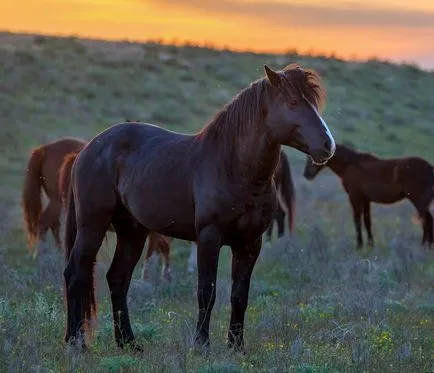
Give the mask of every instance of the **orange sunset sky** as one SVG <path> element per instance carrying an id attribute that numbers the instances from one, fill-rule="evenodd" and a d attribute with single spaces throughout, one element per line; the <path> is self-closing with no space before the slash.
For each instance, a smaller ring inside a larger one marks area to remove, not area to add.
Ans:
<path id="1" fill-rule="evenodd" d="M 4 0 L 0 4 L 0 29 L 9 31 L 82 36 L 109 39 L 126 39 L 142 41 L 153 39 L 162 39 L 167 42 L 183 42 L 188 40 L 199 44 L 210 43 L 218 47 L 228 46 L 232 49 L 279 52 L 295 48 L 301 52 L 312 50 L 328 54 L 332 52 L 344 58 L 365 58 L 374 56 L 395 61 L 415 62 L 425 68 L 434 69 L 434 0 L 366 0 L 360 1 L 344 0 L 170 0 Z"/>

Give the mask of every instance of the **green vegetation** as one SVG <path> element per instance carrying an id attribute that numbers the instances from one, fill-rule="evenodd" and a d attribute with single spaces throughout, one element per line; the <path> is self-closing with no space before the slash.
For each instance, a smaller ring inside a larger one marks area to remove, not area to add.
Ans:
<path id="1" fill-rule="evenodd" d="M 372 252 L 355 250 L 354 230 L 347 198 L 335 176 L 325 170 L 311 184 L 301 177 L 304 155 L 288 148 L 297 188 L 296 234 L 264 248 L 253 275 L 246 325 L 246 356 L 232 354 L 225 348 L 225 336 L 229 318 L 230 269 L 228 248 L 222 248 L 216 302 L 211 322 L 212 354 L 203 357 L 191 349 L 191 339 L 196 323 L 195 277 L 186 273 L 189 243 L 177 241 L 173 245 L 173 284 L 159 282 L 159 262 L 155 267 L 149 283 L 140 281 L 140 265 L 136 270 L 129 294 L 130 312 L 135 332 L 147 350 L 142 356 L 116 349 L 114 342 L 109 298 L 105 278 L 112 254 L 115 237 L 109 233 L 109 243 L 102 246 L 96 270 L 99 317 L 90 353 L 76 356 L 62 344 L 65 316 L 62 285 L 63 255 L 50 246 L 35 259 L 28 255 L 21 221 L 20 194 L 28 153 L 32 147 L 63 136 L 75 136 L 89 139 L 112 124 L 127 119 L 138 119 L 179 131 L 191 133 L 201 128 L 217 109 L 228 101 L 239 90 L 263 75 L 263 64 L 279 69 L 292 61 L 317 70 L 324 76 L 329 98 L 324 116 L 337 140 L 383 156 L 420 155 L 434 163 L 434 102 L 432 94 L 434 75 L 408 65 L 400 66 L 382 62 L 352 63 L 322 57 L 236 53 L 187 46 L 176 47 L 157 44 L 116 43 L 2 33 L 0 40 L 0 372 L 334 372 L 421 372 L 434 370 L 434 277 L 433 252 L 419 247 L 421 227 L 412 222 L 413 208 L 406 202 L 391 207 L 377 206 L 373 207 L 373 223 L 377 246 Z"/>

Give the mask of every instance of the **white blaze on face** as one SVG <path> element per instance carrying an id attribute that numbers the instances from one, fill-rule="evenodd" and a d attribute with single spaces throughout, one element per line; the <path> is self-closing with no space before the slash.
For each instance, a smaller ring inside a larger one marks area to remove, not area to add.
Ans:
<path id="1" fill-rule="evenodd" d="M 321 122 L 324 128 L 326 133 L 330 140 L 331 144 L 331 151 L 330 158 L 333 156 L 336 149 L 336 146 L 335 141 L 327 125 L 319 113 L 315 106 L 311 104 L 307 99 L 306 101 L 308 104 L 316 114 Z"/>

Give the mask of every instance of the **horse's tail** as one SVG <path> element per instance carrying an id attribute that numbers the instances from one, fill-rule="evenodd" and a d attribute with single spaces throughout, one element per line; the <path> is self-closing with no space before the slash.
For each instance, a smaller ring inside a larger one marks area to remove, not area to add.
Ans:
<path id="1" fill-rule="evenodd" d="M 45 156 L 45 148 L 43 146 L 32 149 L 27 165 L 22 195 L 22 205 L 25 228 L 27 233 L 28 247 L 31 254 L 33 251 L 33 247 L 39 236 L 39 221 L 42 210 L 41 192 L 42 182 L 42 166 Z"/>
<path id="2" fill-rule="evenodd" d="M 282 170 L 282 180 L 281 185 L 277 194 L 280 204 L 287 214 L 288 218 L 289 231 L 292 232 L 294 228 L 295 212 L 295 188 L 292 176 L 290 165 L 288 160 L 286 156 L 282 152 L 280 159 Z"/>
<path id="3" fill-rule="evenodd" d="M 68 175 L 63 177 L 68 178 L 68 184 L 66 192 L 65 201 L 66 216 L 65 229 L 65 258 L 66 262 L 68 262 L 71 252 L 75 242 L 77 232 L 76 215 L 74 196 L 73 190 L 72 186 L 70 182 L 70 177 L 71 169 L 70 167 Z M 62 167 L 66 164 L 64 163 L 61 168 L 65 171 L 66 167 Z M 71 161 L 71 168 L 73 163 Z"/>
<path id="4" fill-rule="evenodd" d="M 67 267 L 74 246 L 77 234 L 76 209 L 72 184 L 70 182 L 67 192 L 67 199 L 66 197 L 67 204 L 65 230 L 65 255 L 66 265 Z M 84 330 L 91 335 L 92 333 L 92 322 L 96 313 L 96 304 L 94 286 L 94 268 L 92 268 L 89 273 L 88 284 L 86 289 L 82 289 L 84 294 L 83 294 L 81 306 L 84 312 Z M 95 266 L 95 261 L 93 261 L 91 265 Z M 69 291 L 65 287 L 65 292 Z"/>
<path id="5" fill-rule="evenodd" d="M 64 158 L 63 162 L 59 171 L 59 191 L 62 202 L 63 207 L 66 208 L 67 206 L 68 197 L 70 184 L 71 174 L 71 170 L 78 153 L 74 152 L 67 154 Z"/>

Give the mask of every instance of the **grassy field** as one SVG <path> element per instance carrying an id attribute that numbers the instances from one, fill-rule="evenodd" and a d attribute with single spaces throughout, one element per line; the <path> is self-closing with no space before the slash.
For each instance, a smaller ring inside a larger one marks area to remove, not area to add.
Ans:
<path id="1" fill-rule="evenodd" d="M 113 252 L 114 236 L 101 249 L 97 266 L 98 322 L 90 353 L 74 356 L 62 343 L 65 320 L 63 293 L 63 255 L 48 243 L 45 251 L 35 259 L 28 254 L 22 224 L 20 196 L 27 156 L 32 147 L 63 136 L 74 136 L 89 139 L 112 124 L 127 119 L 137 119 L 190 134 L 201 128 L 217 109 L 253 80 L 263 76 L 263 64 L 278 69 L 293 61 L 318 70 L 325 79 L 328 96 L 324 117 L 337 141 L 385 156 L 419 155 L 434 163 L 434 102 L 432 94 L 434 75 L 409 65 L 397 65 L 373 60 L 366 63 L 346 62 L 331 58 L 306 56 L 236 53 L 189 46 L 179 47 L 150 43 L 109 42 L 0 33 L 0 372 L 295 372 L 299 373 L 372 372 L 434 372 L 434 252 L 420 247 L 421 227 L 411 220 L 415 213 L 409 202 L 373 208 L 373 222 L 376 247 L 371 251 L 356 251 L 351 212 L 345 195 L 336 177 L 325 169 L 312 183 L 302 179 L 304 155 L 292 149 L 286 149 L 292 165 L 297 191 L 296 233 L 264 247 L 254 271 L 246 320 L 246 356 L 230 353 L 224 345 L 229 318 L 230 253 L 227 247 L 222 248 L 217 289 L 217 299 L 211 322 L 212 353 L 208 356 L 197 355 L 191 348 L 197 310 L 195 294 L 196 277 L 186 272 L 189 243 L 176 240 L 173 245 L 173 284 L 159 282 L 159 262 L 155 260 L 150 282 L 140 281 L 141 262 L 136 269 L 129 295 L 130 312 L 136 334 L 146 347 L 144 355 L 134 355 L 115 348 L 109 299 L 105 276 Z"/>

